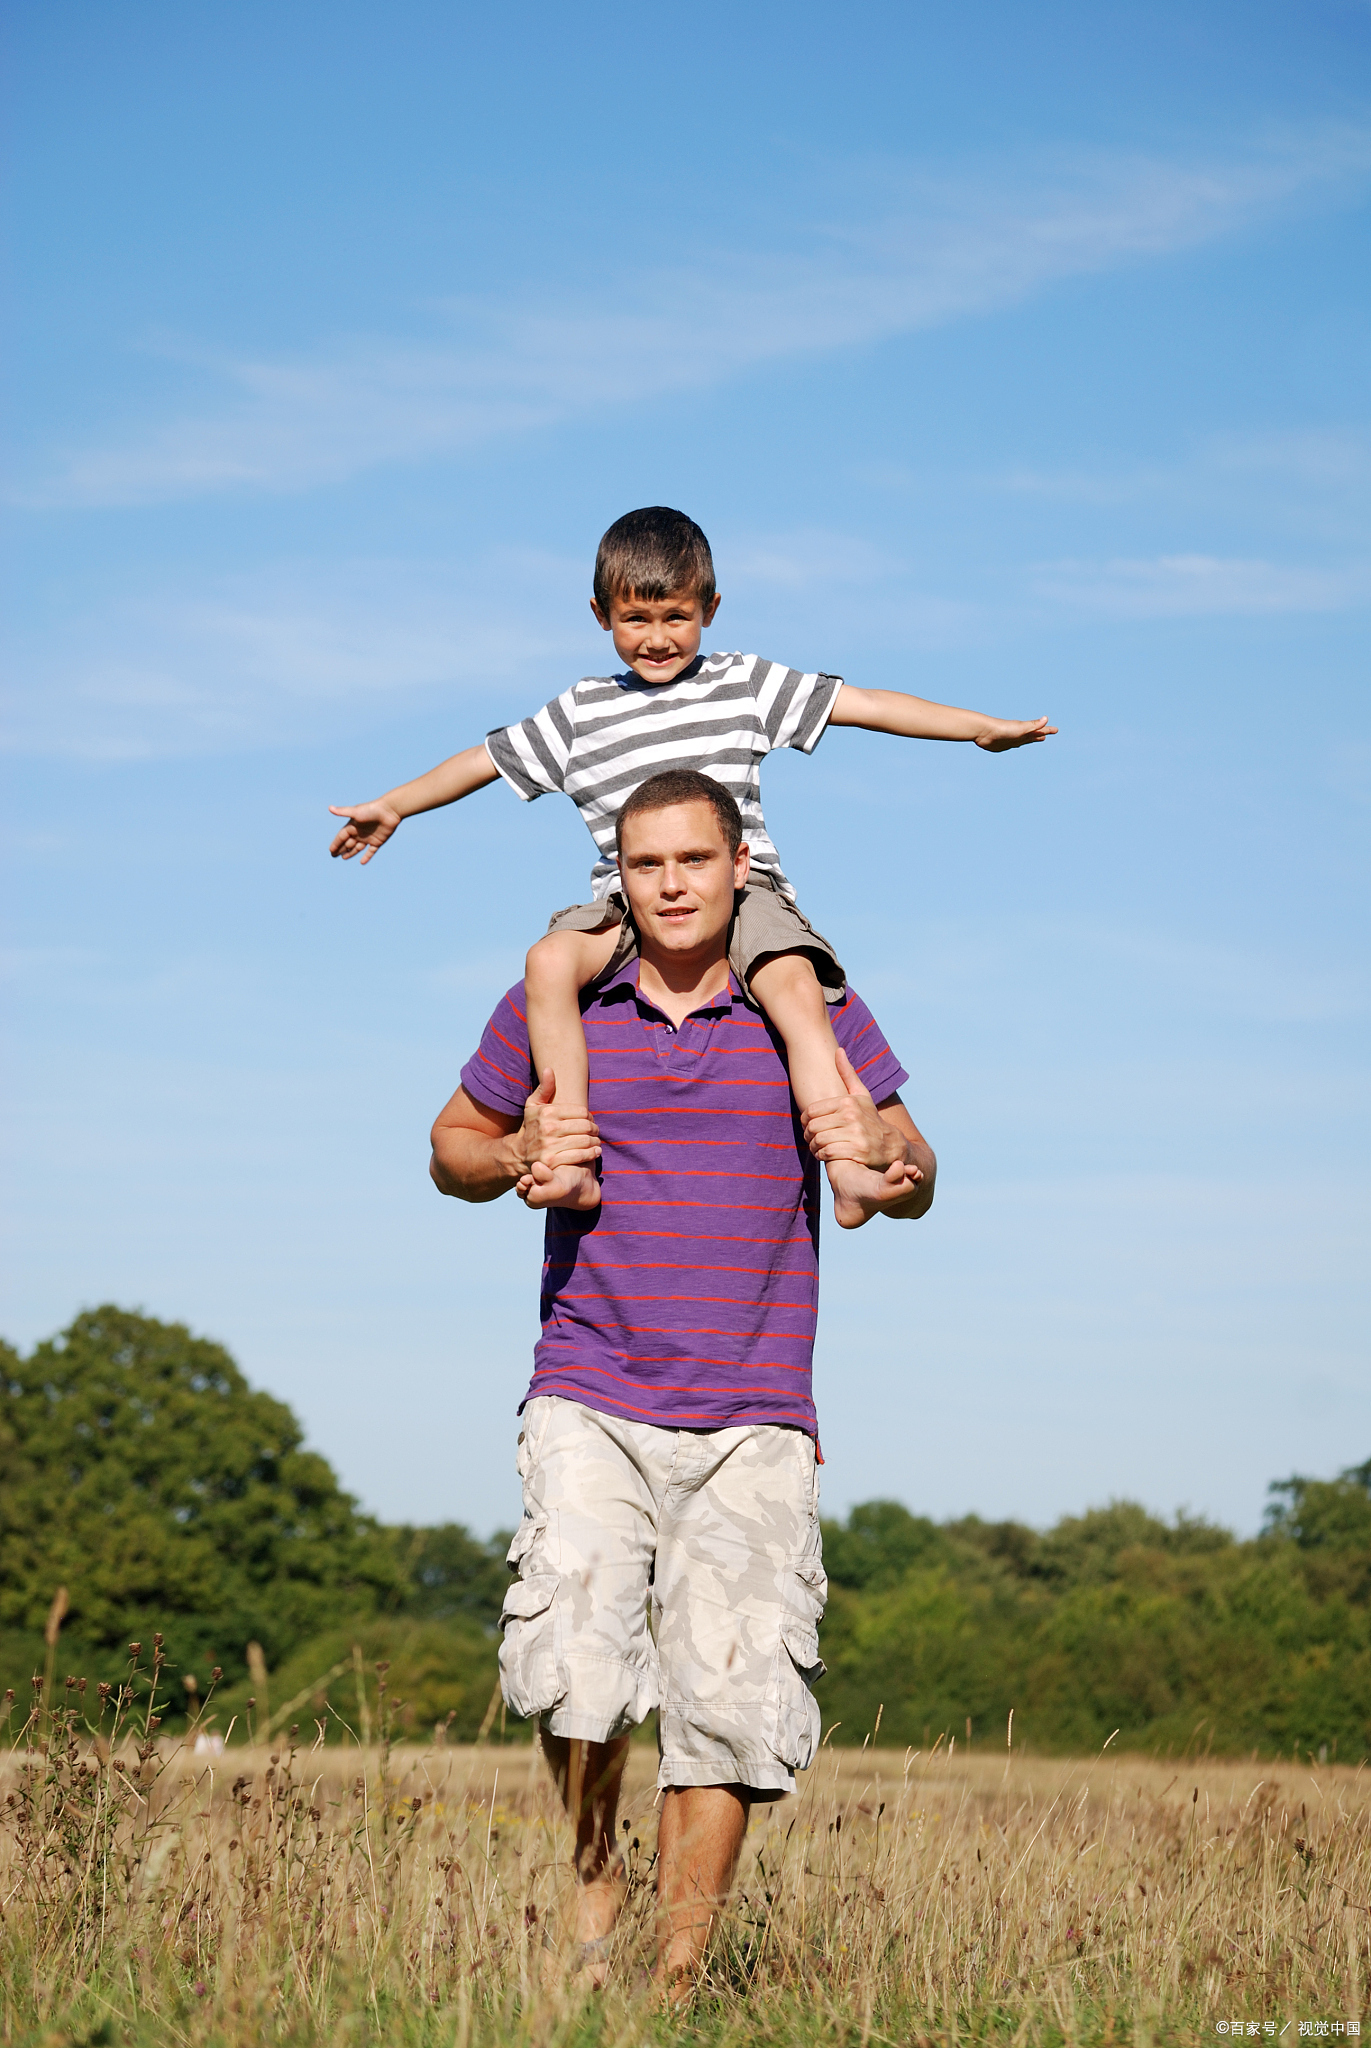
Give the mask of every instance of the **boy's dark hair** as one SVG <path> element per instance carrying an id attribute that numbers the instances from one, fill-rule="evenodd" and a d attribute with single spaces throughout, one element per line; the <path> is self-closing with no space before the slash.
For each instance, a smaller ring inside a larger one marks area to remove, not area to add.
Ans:
<path id="1" fill-rule="evenodd" d="M 630 596 L 658 602 L 678 592 L 690 592 L 706 609 L 715 595 L 715 574 L 708 540 L 698 525 L 682 513 L 669 507 L 657 506 L 637 509 L 616 520 L 604 534 L 597 552 L 593 586 L 596 602 L 606 615 L 613 599 Z"/>
<path id="2" fill-rule="evenodd" d="M 639 786 L 621 807 L 616 820 L 616 853 L 620 848 L 624 823 L 633 816 L 695 801 L 707 802 L 714 811 L 731 857 L 736 854 L 743 837 L 743 821 L 738 805 L 728 790 L 707 775 L 692 769 L 670 769 L 654 775 Z"/>

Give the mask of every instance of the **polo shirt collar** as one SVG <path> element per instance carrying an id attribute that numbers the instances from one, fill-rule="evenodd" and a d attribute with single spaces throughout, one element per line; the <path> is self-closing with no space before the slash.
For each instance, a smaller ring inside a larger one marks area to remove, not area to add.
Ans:
<path id="1" fill-rule="evenodd" d="M 652 1001 L 641 993 L 639 985 L 640 959 L 635 956 L 626 961 L 621 968 L 594 990 L 593 1000 L 598 1005 L 633 999 L 641 1009 L 656 1015 L 663 1014 Z M 743 1001 L 741 990 L 730 967 L 727 986 L 714 998 L 697 1006 L 690 1015 L 727 1014 Z"/>

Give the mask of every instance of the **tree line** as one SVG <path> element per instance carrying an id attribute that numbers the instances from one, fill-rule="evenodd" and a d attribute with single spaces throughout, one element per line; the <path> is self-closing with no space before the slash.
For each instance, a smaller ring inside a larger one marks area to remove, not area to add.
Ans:
<path id="1" fill-rule="evenodd" d="M 169 1728 L 201 1709 L 215 1668 L 221 1672 L 205 1722 L 219 1732 L 318 1721 L 332 1734 L 369 1731 L 391 1712 L 401 1733 L 513 1739 L 495 1695 L 495 1628 L 506 1578 L 507 1533 L 482 1541 L 461 1525 L 389 1526 L 359 1510 L 285 1404 L 250 1386 L 226 1349 L 177 1325 L 109 1306 L 89 1311 L 26 1356 L 0 1343 L 0 1683 L 25 1707 L 35 1673 L 115 1680 L 133 1643 L 165 1638 Z M 1106 1742 L 1164 1753 L 1311 1753 L 1354 1762 L 1371 1752 L 1371 1460 L 1332 1479 L 1293 1477 L 1274 1483 L 1263 1533 L 1246 1541 L 1203 1519 L 1161 1520 L 1125 1501 L 1062 1520 L 1050 1531 L 970 1517 L 938 1524 L 895 1502 L 869 1502 L 823 1530 L 831 1598 L 821 1637 L 820 1706 L 837 1742 L 1005 1744 L 1012 1711 L 1015 1740 L 1042 1750 L 1087 1751 Z"/>

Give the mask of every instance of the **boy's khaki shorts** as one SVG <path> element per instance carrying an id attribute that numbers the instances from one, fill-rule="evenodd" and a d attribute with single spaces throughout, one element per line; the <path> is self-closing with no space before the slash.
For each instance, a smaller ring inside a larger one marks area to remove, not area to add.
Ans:
<path id="1" fill-rule="evenodd" d="M 750 988 L 750 972 L 765 960 L 778 954 L 801 953 L 810 958 L 828 1004 L 842 1002 L 846 991 L 845 971 L 828 941 L 812 927 L 800 911 L 776 890 L 768 877 L 755 873 L 739 896 L 730 932 L 729 963 L 749 1003 L 761 1008 Z M 598 978 L 603 981 L 638 953 L 637 935 L 623 895 L 617 892 L 598 902 L 576 905 L 558 913 L 549 922 L 548 931 L 567 930 L 599 932 L 617 922 L 621 929 L 613 956 Z"/>
<path id="2" fill-rule="evenodd" d="M 501 1682 L 508 1707 L 561 1737 L 603 1742 L 628 1732 L 659 1705 L 659 1786 L 742 1785 L 767 1798 L 794 1790 L 793 1771 L 809 1766 L 818 1745 L 821 1715 L 809 1687 L 822 1673 L 816 1635 L 828 1588 L 822 1566 L 815 1443 L 799 1429 L 749 1424 L 712 1431 L 680 1430 L 609 1416 L 562 1397 L 539 1396 L 526 1403 L 518 1451 L 525 1512 L 508 1557 L 519 1578 L 508 1588 L 502 1613 Z"/>

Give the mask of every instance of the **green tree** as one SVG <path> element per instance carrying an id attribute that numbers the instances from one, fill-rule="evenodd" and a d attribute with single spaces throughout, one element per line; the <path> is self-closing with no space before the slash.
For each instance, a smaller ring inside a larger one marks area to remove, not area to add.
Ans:
<path id="1" fill-rule="evenodd" d="M 394 1611 L 425 1620 L 471 1619 L 492 1631 L 497 1623 L 510 1575 L 505 1560 L 510 1541 L 509 1532 L 500 1532 L 484 1543 L 459 1523 L 430 1526 L 397 1525 L 386 1529 L 399 1573 L 399 1584 L 386 1604 Z"/>
<path id="2" fill-rule="evenodd" d="M 1324 1481 L 1298 1476 L 1272 1483 L 1267 1490 L 1274 1498 L 1268 1507 L 1264 1525 L 1269 1533 L 1292 1538 L 1303 1550 L 1351 1551 L 1371 1554 L 1371 1459 L 1358 1466 L 1345 1469 L 1335 1480 Z"/>
<path id="3" fill-rule="evenodd" d="M 325 1459 L 303 1448 L 301 1428 L 288 1406 L 250 1387 L 227 1351 L 185 1328 L 107 1305 L 84 1314 L 25 1358 L 6 1346 L 0 1359 L 0 1625 L 30 1630 L 41 1625 L 57 1584 L 69 1588 L 72 1632 L 89 1645 L 114 1647 L 161 1629 L 178 1664 L 219 1662 L 230 1674 L 242 1668 L 246 1642 L 261 1641 L 270 1665 L 320 1629 L 402 1599 L 406 1583 L 391 1542 L 342 1489 Z"/>
<path id="4" fill-rule="evenodd" d="M 1208 1523 L 1179 1515 L 1174 1523 L 1163 1522 L 1134 1502 L 1112 1501 L 1107 1507 L 1063 1519 L 1039 1539 L 1028 1567 L 1031 1574 L 1063 1587 L 1109 1583 L 1118 1578 L 1125 1559 L 1134 1551 L 1144 1550 L 1173 1555 L 1205 1554 L 1232 1547 L 1234 1540 L 1231 1533 Z"/>
<path id="5" fill-rule="evenodd" d="M 899 1582 L 913 1567 L 946 1561 L 949 1545 L 941 1530 L 927 1518 L 914 1515 L 898 1501 L 878 1500 L 853 1507 L 845 1524 L 826 1521 L 823 1525 L 823 1549 L 825 1568 L 831 1584 L 855 1591 L 875 1592 Z"/>
<path id="6" fill-rule="evenodd" d="M 1121 1745 L 1177 1754 L 1195 1748 L 1331 1754 L 1353 1762 L 1371 1752 L 1371 1461 L 1329 1481 L 1281 1481 L 1263 1538 L 1239 1543 L 1228 1531 L 1183 1516 L 1169 1523 L 1126 1501 L 1064 1519 L 1047 1532 L 969 1517 L 937 1526 L 892 1503 L 871 1503 L 823 1531 L 832 1589 L 820 1640 L 828 1672 L 817 1694 L 826 1724 L 840 1723 L 839 1741 L 859 1740 L 880 1721 L 881 1739 L 918 1746 L 940 1733 L 1003 1742 L 1011 1708 L 1016 1737 L 1042 1749 L 1090 1751 L 1116 1732 Z"/>
<path id="7" fill-rule="evenodd" d="M 1323 1598 L 1339 1595 L 1356 1606 L 1371 1603 L 1371 1464 L 1371 1460 L 1345 1470 L 1334 1480 L 1325 1481 L 1296 1476 L 1272 1484 L 1268 1490 L 1273 1497 L 1267 1511 L 1265 1526 L 1267 1536 L 1291 1541 L 1299 1548 L 1307 1582 Z"/>

